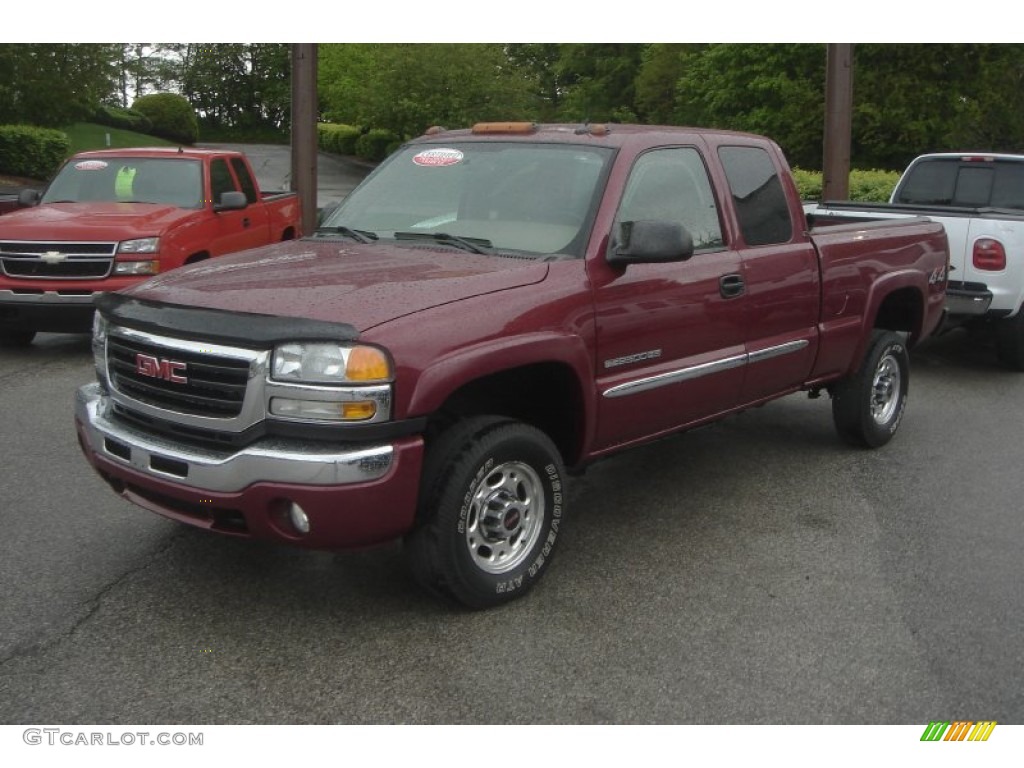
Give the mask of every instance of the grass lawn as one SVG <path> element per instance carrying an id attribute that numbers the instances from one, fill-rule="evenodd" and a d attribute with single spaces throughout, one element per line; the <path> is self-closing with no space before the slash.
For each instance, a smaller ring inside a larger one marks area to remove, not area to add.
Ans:
<path id="1" fill-rule="evenodd" d="M 88 150 L 111 148 L 126 148 L 150 146 L 177 146 L 177 144 L 149 135 L 100 125 L 92 123 L 80 122 L 63 129 L 71 141 L 71 154 Z M 106 142 L 109 134 L 109 144 Z"/>

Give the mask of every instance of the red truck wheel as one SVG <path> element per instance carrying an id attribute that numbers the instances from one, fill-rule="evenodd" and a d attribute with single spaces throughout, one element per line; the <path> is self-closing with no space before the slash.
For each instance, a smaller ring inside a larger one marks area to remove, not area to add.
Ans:
<path id="1" fill-rule="evenodd" d="M 873 448 L 883 446 L 892 438 L 899 426 L 905 409 L 909 380 L 909 358 L 903 338 L 895 332 L 876 329 L 873 333 L 871 344 L 860 369 L 855 374 L 836 385 L 833 390 L 833 419 L 841 438 L 854 445 Z"/>
<path id="2" fill-rule="evenodd" d="M 422 486 L 421 524 L 406 538 L 410 566 L 417 581 L 434 593 L 444 594 L 473 609 L 492 607 L 523 595 L 541 577 L 551 559 L 564 515 L 563 466 L 558 450 L 544 433 L 526 424 L 493 417 L 476 417 L 457 424 L 440 436 L 428 450 Z"/>

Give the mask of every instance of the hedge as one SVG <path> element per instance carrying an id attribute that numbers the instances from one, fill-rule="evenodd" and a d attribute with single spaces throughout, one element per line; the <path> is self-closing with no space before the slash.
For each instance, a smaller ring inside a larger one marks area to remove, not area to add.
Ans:
<path id="1" fill-rule="evenodd" d="M 852 170 L 849 179 L 849 199 L 858 202 L 887 202 L 900 176 L 899 172 L 876 170 Z M 822 196 L 823 180 L 821 172 L 794 168 L 793 174 L 801 199 L 809 201 L 819 201 Z"/>
<path id="2" fill-rule="evenodd" d="M 319 123 L 317 127 L 319 148 L 326 152 L 343 155 L 356 155 L 356 144 L 361 134 L 360 129 L 350 125 L 326 123 Z"/>
<path id="3" fill-rule="evenodd" d="M 152 134 L 171 141 L 191 145 L 198 140 L 198 121 L 194 110 L 186 98 L 178 94 L 164 93 L 156 93 L 139 96 L 132 105 L 132 110 L 141 113 L 152 122 Z"/>
<path id="4" fill-rule="evenodd" d="M 143 133 L 151 133 L 153 129 L 153 123 L 146 115 L 134 110 L 105 105 L 98 108 L 94 116 L 94 121 L 100 125 Z"/>
<path id="5" fill-rule="evenodd" d="M 64 132 L 58 130 L 21 125 L 0 125 L 0 173 L 40 180 L 48 179 L 57 169 L 70 152 L 70 140 Z"/>
<path id="6" fill-rule="evenodd" d="M 358 138 L 356 142 L 355 152 L 358 157 L 372 161 L 380 161 L 387 157 L 389 146 L 401 139 L 398 135 L 386 129 L 373 129 Z"/>

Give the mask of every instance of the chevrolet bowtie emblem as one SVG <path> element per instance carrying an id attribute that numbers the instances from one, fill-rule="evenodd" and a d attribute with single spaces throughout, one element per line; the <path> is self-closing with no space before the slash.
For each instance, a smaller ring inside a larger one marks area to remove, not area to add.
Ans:
<path id="1" fill-rule="evenodd" d="M 49 251 L 41 254 L 41 259 L 48 264 L 56 264 L 64 261 L 68 257 L 64 254 L 57 251 Z"/>

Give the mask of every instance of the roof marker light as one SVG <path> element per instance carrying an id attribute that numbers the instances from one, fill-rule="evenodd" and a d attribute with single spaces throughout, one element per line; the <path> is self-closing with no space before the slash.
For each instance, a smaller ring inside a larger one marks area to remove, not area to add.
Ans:
<path id="1" fill-rule="evenodd" d="M 477 135 L 494 134 L 529 134 L 534 133 L 537 129 L 537 124 L 532 122 L 483 122 L 475 124 L 472 128 L 472 133 Z"/>

